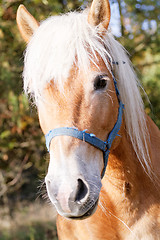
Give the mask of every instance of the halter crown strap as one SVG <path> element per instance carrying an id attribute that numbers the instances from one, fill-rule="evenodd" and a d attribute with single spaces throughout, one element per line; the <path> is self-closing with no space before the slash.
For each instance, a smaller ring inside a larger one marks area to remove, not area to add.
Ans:
<path id="1" fill-rule="evenodd" d="M 112 144 L 113 141 L 118 134 L 119 131 L 122 123 L 122 119 L 123 111 L 124 106 L 120 99 L 120 96 L 116 81 L 114 76 L 113 73 L 112 73 L 114 84 L 117 96 L 119 102 L 119 106 L 117 122 L 115 124 L 112 130 L 109 134 L 106 142 L 98 138 L 93 134 L 91 133 L 87 133 L 86 130 L 82 131 L 80 131 L 77 129 L 69 127 L 63 127 L 54 129 L 49 131 L 45 136 L 46 140 L 46 145 L 49 152 L 51 140 L 55 137 L 58 136 L 70 136 L 78 139 L 88 143 L 95 147 L 103 152 L 104 166 L 104 168 L 102 174 L 102 178 L 104 176 L 108 161 L 108 158 Z"/>

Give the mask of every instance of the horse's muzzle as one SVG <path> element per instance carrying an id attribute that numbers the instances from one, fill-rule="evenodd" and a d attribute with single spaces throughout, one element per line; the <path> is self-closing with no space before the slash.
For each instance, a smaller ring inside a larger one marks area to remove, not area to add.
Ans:
<path id="1" fill-rule="evenodd" d="M 82 219 L 86 218 L 90 216 L 95 212 L 97 205 L 99 196 L 99 192 L 95 194 L 95 192 L 90 190 L 91 186 L 81 177 L 79 177 L 76 181 L 75 185 L 71 187 L 67 185 L 67 182 L 62 184 L 58 187 L 56 187 L 56 185 L 53 181 L 49 180 L 46 176 L 46 184 L 48 195 L 51 201 L 55 206 L 59 214 L 67 218 L 76 219 Z"/>

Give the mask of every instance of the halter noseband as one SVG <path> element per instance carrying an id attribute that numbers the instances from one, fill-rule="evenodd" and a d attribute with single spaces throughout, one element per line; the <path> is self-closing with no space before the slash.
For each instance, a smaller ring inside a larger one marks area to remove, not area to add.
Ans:
<path id="1" fill-rule="evenodd" d="M 70 136 L 78 139 L 88 143 L 95 147 L 103 152 L 104 168 L 102 174 L 102 178 L 104 176 L 108 161 L 108 158 L 110 151 L 111 146 L 113 141 L 118 134 L 119 131 L 122 123 L 122 119 L 123 111 L 124 106 L 120 99 L 120 94 L 117 85 L 117 83 L 113 74 L 114 73 L 112 73 L 114 84 L 117 96 L 119 102 L 119 106 L 117 122 L 115 124 L 106 141 L 106 142 L 103 141 L 95 136 L 94 134 L 86 133 L 86 130 L 82 131 L 79 131 L 78 129 L 67 127 L 57 128 L 49 131 L 45 136 L 46 140 L 46 145 L 49 152 L 50 148 L 50 144 L 52 139 L 57 136 Z"/>

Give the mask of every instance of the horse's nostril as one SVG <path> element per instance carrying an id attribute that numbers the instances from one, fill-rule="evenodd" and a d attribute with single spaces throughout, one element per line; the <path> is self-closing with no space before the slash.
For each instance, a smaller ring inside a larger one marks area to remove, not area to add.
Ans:
<path id="1" fill-rule="evenodd" d="M 77 190 L 76 194 L 75 199 L 76 202 L 80 202 L 85 200 L 88 192 L 88 188 L 84 181 L 82 179 L 78 179 L 78 183 Z"/>

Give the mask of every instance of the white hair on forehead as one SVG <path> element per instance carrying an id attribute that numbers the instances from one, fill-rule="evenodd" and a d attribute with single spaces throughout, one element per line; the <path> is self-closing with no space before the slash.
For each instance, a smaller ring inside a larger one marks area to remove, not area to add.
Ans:
<path id="1" fill-rule="evenodd" d="M 25 56 L 24 65 L 24 89 L 26 93 L 28 92 L 32 93 L 37 103 L 38 98 L 42 93 L 47 83 L 48 83 L 52 80 L 62 86 L 64 82 L 69 76 L 70 71 L 73 64 L 77 65 L 79 69 L 83 69 L 83 71 L 87 72 L 92 61 L 96 66 L 95 60 L 97 52 L 101 56 L 104 61 L 106 61 L 106 59 L 109 54 L 103 45 L 103 42 L 98 33 L 97 29 L 90 26 L 87 21 L 87 11 L 79 13 L 73 12 L 65 15 L 52 17 L 49 18 L 43 22 L 41 24 L 28 45 Z M 108 62 L 105 63 L 108 65 Z"/>
<path id="2" fill-rule="evenodd" d="M 31 93 L 37 104 L 39 99 L 43 95 L 43 91 L 48 83 L 52 80 L 61 87 L 67 79 L 73 64 L 76 64 L 79 70 L 90 71 L 90 63 L 93 62 L 96 66 L 97 58 L 97 54 L 102 58 L 108 69 L 109 69 L 108 59 L 118 62 L 118 65 L 115 65 L 113 70 L 116 77 L 121 99 L 125 106 L 124 117 L 127 131 L 130 137 L 134 149 L 143 167 L 148 174 L 151 175 L 150 159 L 148 149 L 148 144 L 149 138 L 147 134 L 147 129 L 143 104 L 138 87 L 139 83 L 129 59 L 124 48 L 115 40 L 112 34 L 108 31 L 101 36 L 98 31 L 97 27 L 90 26 L 87 21 L 88 12 L 84 11 L 85 12 L 72 12 L 65 15 L 52 17 L 49 18 L 42 23 L 32 38 L 26 50 L 24 62 L 24 71 L 23 75 L 24 79 L 24 89 L 26 93 Z"/>

